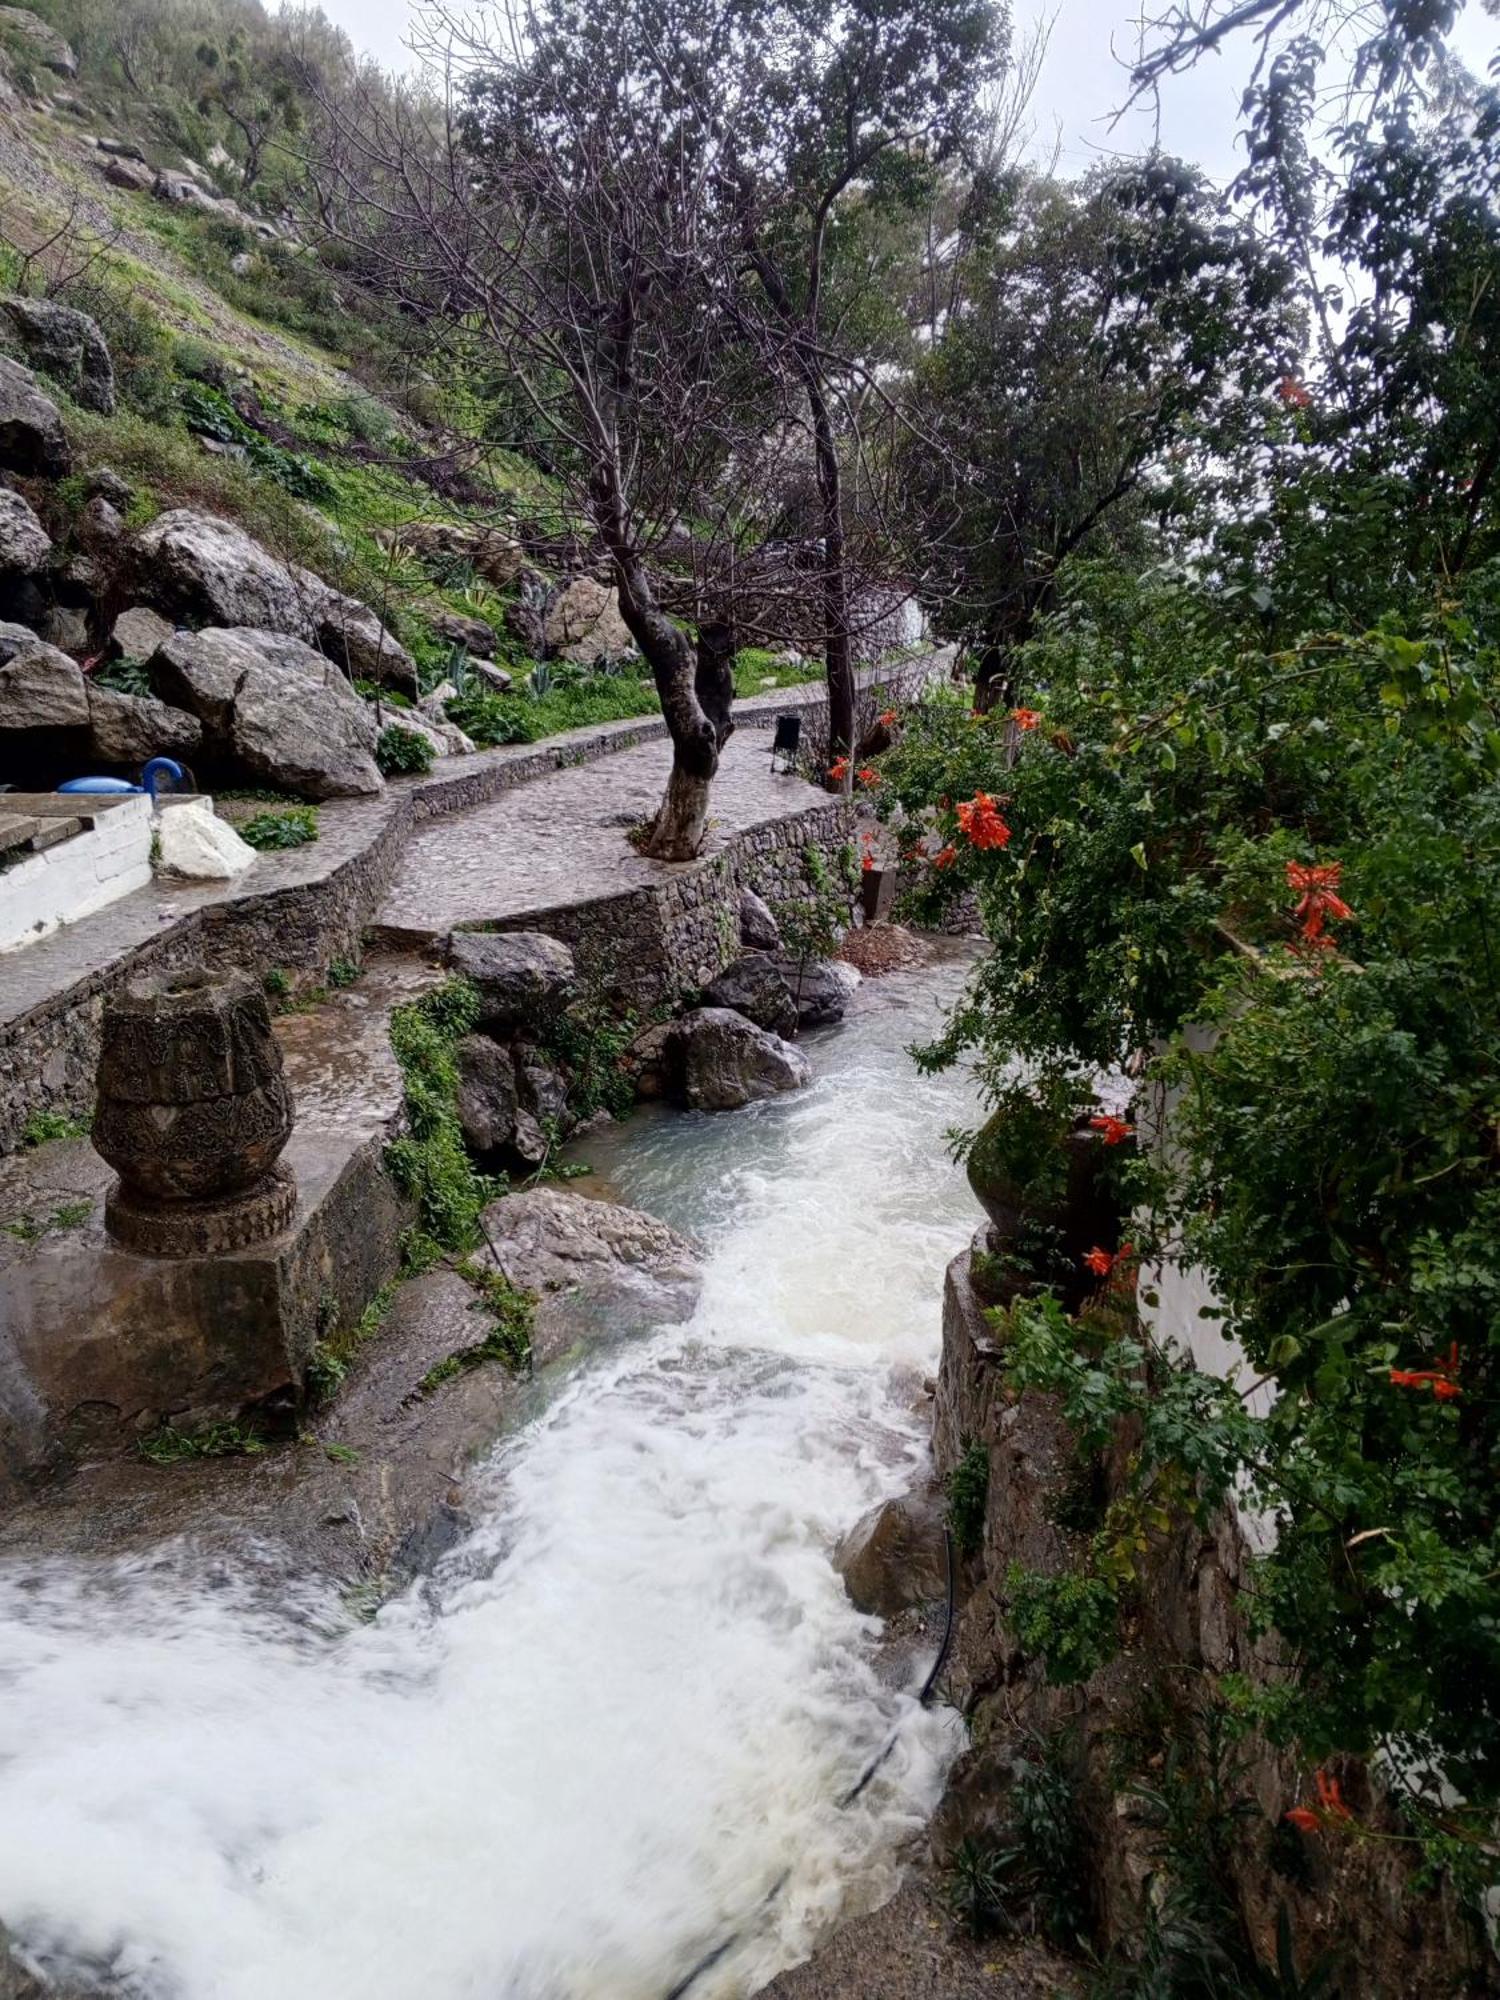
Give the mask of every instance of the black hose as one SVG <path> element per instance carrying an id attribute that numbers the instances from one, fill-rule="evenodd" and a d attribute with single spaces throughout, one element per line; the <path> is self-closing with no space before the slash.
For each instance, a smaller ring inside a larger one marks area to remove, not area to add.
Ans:
<path id="1" fill-rule="evenodd" d="M 955 1585 L 954 1552 L 951 1533 L 945 1526 L 946 1610 L 944 1632 L 939 1651 L 918 1695 L 919 1705 L 927 1706 L 947 1658 L 951 1641 L 955 1611 Z M 664 2000 L 683 2000 L 700 1977 L 723 1959 L 749 1928 L 748 1922 L 730 1933 L 696 1962 L 686 1975 L 664 1995 Z M 856 1801 L 891 1754 L 901 1733 L 897 1728 L 851 1789 L 838 1802 L 839 1810 L 846 1809 Z M 786 1886 L 791 1876 L 788 1868 L 762 1899 L 761 1911 L 768 1909 Z"/>

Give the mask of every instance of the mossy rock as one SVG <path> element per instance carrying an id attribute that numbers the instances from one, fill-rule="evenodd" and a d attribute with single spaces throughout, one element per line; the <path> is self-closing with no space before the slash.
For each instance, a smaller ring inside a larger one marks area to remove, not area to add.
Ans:
<path id="1" fill-rule="evenodd" d="M 1014 1234 L 1022 1216 L 1036 1216 L 1060 1222 L 1068 1191 L 1068 1120 L 1019 1092 L 1001 1103 L 980 1128 L 968 1155 L 967 1170 L 971 1187 L 992 1221 L 1007 1235 Z"/>

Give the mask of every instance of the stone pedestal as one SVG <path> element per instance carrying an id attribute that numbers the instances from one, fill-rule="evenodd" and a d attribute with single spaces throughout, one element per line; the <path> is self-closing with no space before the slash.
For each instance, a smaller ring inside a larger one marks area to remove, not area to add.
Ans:
<path id="1" fill-rule="evenodd" d="M 134 983 L 106 1003 L 92 1143 L 120 1177 L 107 1202 L 106 1225 L 118 1241 L 143 1254 L 167 1257 L 209 1256 L 243 1249 L 284 1231 L 296 1210 L 296 1182 L 275 1165 L 293 1129 L 293 1104 L 264 995 L 252 976 L 242 971 L 199 971 L 163 975 Z"/>

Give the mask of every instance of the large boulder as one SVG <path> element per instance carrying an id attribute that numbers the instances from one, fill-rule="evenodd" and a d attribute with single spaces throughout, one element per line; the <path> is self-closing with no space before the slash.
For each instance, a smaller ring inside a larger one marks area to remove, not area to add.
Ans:
<path id="1" fill-rule="evenodd" d="M 808 1084 L 812 1072 L 804 1055 L 781 1039 L 727 1008 L 703 1007 L 684 1015 L 677 1025 L 682 1062 L 682 1087 L 687 1103 L 693 1108 L 716 1111 L 740 1108 L 754 1101 Z"/>
<path id="2" fill-rule="evenodd" d="M 154 690 L 167 701 L 196 715 L 213 738 L 228 740 L 235 699 L 241 684 L 260 659 L 244 630 L 209 629 L 201 632 L 171 631 L 148 657 L 148 669 Z"/>
<path id="3" fill-rule="evenodd" d="M 782 939 L 776 919 L 767 903 L 751 888 L 741 888 L 739 899 L 739 927 L 741 942 L 748 950 L 778 952 L 782 949 Z"/>
<path id="4" fill-rule="evenodd" d="M 416 664 L 367 606 L 336 591 L 310 572 L 276 558 L 235 523 L 192 509 L 175 509 L 161 515 L 135 537 L 137 581 L 140 596 L 165 614 L 220 628 L 251 627 L 296 638 L 317 647 L 353 675 L 383 680 L 388 686 L 415 688 Z"/>
<path id="5" fill-rule="evenodd" d="M 201 748 L 203 737 L 202 723 L 194 716 L 150 697 L 139 697 L 90 683 L 87 688 L 91 755 L 106 764 L 140 767 L 156 756 L 193 758 Z"/>
<path id="6" fill-rule="evenodd" d="M 713 1008 L 729 1008 L 770 1032 L 785 1037 L 796 1035 L 799 1025 L 799 1011 L 783 973 L 774 959 L 765 952 L 746 953 L 718 975 L 703 991 L 704 1004 Z"/>
<path id="7" fill-rule="evenodd" d="M 834 1567 L 843 1578 L 848 1596 L 858 1610 L 886 1618 L 946 1595 L 948 1584 L 948 1562 L 943 1512 L 934 1500 L 920 1494 L 883 1501 L 867 1512 L 841 1540 L 834 1554 Z"/>
<path id="8" fill-rule="evenodd" d="M 853 966 L 838 960 L 800 960 L 783 957 L 776 961 L 787 983 L 796 1006 L 801 1026 L 805 1028 L 836 1022 L 842 1019 L 854 991 L 861 982 L 861 976 Z"/>
<path id="9" fill-rule="evenodd" d="M 616 593 L 612 588 L 585 575 L 571 582 L 549 607 L 543 633 L 548 651 L 564 658 L 585 663 L 633 650 L 635 643 L 619 609 Z"/>
<path id="10" fill-rule="evenodd" d="M 52 553 L 52 543 L 36 514 L 22 496 L 6 488 L 0 487 L 0 571 L 7 575 L 34 575 L 46 568 Z"/>
<path id="11" fill-rule="evenodd" d="M 114 373 L 108 345 L 98 324 L 87 314 L 51 300 L 37 299 L 12 294 L 0 298 L 0 346 L 43 374 L 62 384 L 78 404 L 107 416 L 115 409 Z"/>
<path id="12" fill-rule="evenodd" d="M 478 987 L 482 1004 L 480 1024 L 492 1033 L 505 1035 L 553 1016 L 571 999 L 576 981 L 575 961 L 569 947 L 546 935 L 526 932 L 506 933 L 455 931 L 448 938 L 447 955 L 450 967 Z"/>
<path id="13" fill-rule="evenodd" d="M 69 79 L 76 77 L 78 70 L 77 58 L 71 47 L 59 31 L 28 9 L 8 5 L 0 7 L 0 26 L 25 44 L 34 60 L 55 73 Z"/>
<path id="14" fill-rule="evenodd" d="M 0 468 L 21 474 L 55 478 L 67 474 L 71 461 L 61 416 L 56 406 L 40 388 L 32 371 L 8 356 L 0 355 Z"/>
<path id="15" fill-rule="evenodd" d="M 316 799 L 374 794 L 384 786 L 373 756 L 376 734 L 373 716 L 347 680 L 323 654 L 299 640 L 260 629 L 243 627 L 176 633 L 153 654 L 147 666 L 154 689 L 172 705 L 185 709 L 204 725 L 206 749 L 219 757 L 234 759 L 248 774 Z"/>
<path id="16" fill-rule="evenodd" d="M 543 1364 L 583 1339 L 605 1333 L 618 1336 L 688 1319 L 695 1307 L 701 1282 L 694 1246 L 666 1224 L 643 1212 L 552 1185 L 517 1192 L 491 1205 L 483 1212 L 487 1247 L 477 1254 L 481 1262 L 496 1260 L 510 1281 L 539 1295 L 532 1355 Z"/>
<path id="17" fill-rule="evenodd" d="M 518 1105 L 516 1069 L 509 1050 L 486 1035 L 467 1035 L 458 1045 L 455 1055 L 458 1079 L 456 1106 L 466 1142 L 482 1159 L 493 1160 L 510 1150 L 515 1136 Z"/>
<path id="18" fill-rule="evenodd" d="M 230 737 L 233 756 L 249 774 L 314 799 L 370 795 L 382 791 L 384 781 L 374 760 L 375 730 L 369 712 L 346 678 L 322 655 L 297 640 L 268 633 L 244 632 L 238 635 L 259 655 L 257 663 L 240 684 L 234 700 Z"/>
<path id="19" fill-rule="evenodd" d="M 307 590 L 295 570 L 272 555 L 241 528 L 217 516 L 186 508 L 166 511 L 139 532 L 135 543 L 142 594 L 158 609 L 222 628 L 253 627 L 311 639 L 311 607 Z"/>
<path id="20" fill-rule="evenodd" d="M 85 729 L 89 723 L 89 701 L 85 677 L 76 662 L 33 636 L 30 648 L 20 648 L 0 669 L 0 732 L 36 729 Z"/>

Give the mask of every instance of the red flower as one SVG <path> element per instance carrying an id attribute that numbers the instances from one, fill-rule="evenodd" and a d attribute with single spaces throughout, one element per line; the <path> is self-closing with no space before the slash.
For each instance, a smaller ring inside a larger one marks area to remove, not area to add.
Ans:
<path id="1" fill-rule="evenodd" d="M 881 726 L 888 728 L 892 727 L 898 720 L 898 713 L 896 709 L 892 708 L 879 713 L 878 721 Z"/>
<path id="2" fill-rule="evenodd" d="M 1037 727 L 1042 720 L 1041 712 L 1028 707 L 1017 707 L 1011 711 L 1011 718 L 1021 732 L 1027 732 Z"/>
<path id="3" fill-rule="evenodd" d="M 867 765 L 859 768 L 856 774 L 860 783 L 868 788 L 875 788 L 881 781 L 881 774 L 872 766 Z"/>
<path id="4" fill-rule="evenodd" d="M 1091 1117 L 1089 1122 L 1092 1129 L 1100 1131 L 1106 1146 L 1117 1146 L 1133 1136 L 1134 1129 L 1130 1124 L 1111 1114 L 1102 1114 Z"/>
<path id="5" fill-rule="evenodd" d="M 1409 1389 L 1430 1390 L 1436 1400 L 1448 1402 L 1458 1399 L 1462 1394 L 1462 1389 L 1456 1378 L 1459 1367 L 1457 1342 L 1451 1344 L 1447 1361 L 1432 1368 L 1419 1370 L 1391 1369 L 1388 1374 L 1391 1385 Z"/>
<path id="6" fill-rule="evenodd" d="M 1310 394 L 1302 383 L 1293 374 L 1285 374 L 1278 380 L 1277 392 L 1284 404 L 1296 408 L 1304 408 L 1309 406 L 1312 400 Z"/>
<path id="7" fill-rule="evenodd" d="M 932 856 L 932 866 L 937 869 L 945 869 L 953 865 L 957 858 L 957 849 L 950 844 L 945 846 Z"/>
<path id="8" fill-rule="evenodd" d="M 1319 1804 L 1324 1814 L 1346 1821 L 1352 1820 L 1353 1815 L 1343 1801 L 1338 1780 L 1319 1770 L 1315 1775 Z"/>
<path id="9" fill-rule="evenodd" d="M 1327 918 L 1342 920 L 1353 917 L 1353 911 L 1336 892 L 1341 879 L 1342 867 L 1340 863 L 1306 864 L 1289 861 L 1286 865 L 1287 885 L 1300 895 L 1292 916 L 1300 922 L 1303 940 L 1317 948 L 1327 948 L 1319 944 Z"/>
<path id="10" fill-rule="evenodd" d="M 837 759 L 829 768 L 828 775 L 830 779 L 836 783 L 841 783 L 847 775 L 849 768 L 849 758 L 845 756 Z"/>
<path id="11" fill-rule="evenodd" d="M 1090 1272 L 1102 1279 L 1113 1276 L 1123 1280 L 1126 1275 L 1124 1268 L 1134 1257 L 1134 1246 L 1126 1241 L 1117 1251 L 1112 1253 L 1098 1246 L 1084 1254 L 1081 1261 Z"/>
<path id="12" fill-rule="evenodd" d="M 1351 1823 L 1354 1816 L 1343 1800 L 1338 1780 L 1320 1769 L 1315 1775 L 1318 1802 L 1316 1807 L 1301 1805 L 1288 1809 L 1284 1816 L 1285 1820 L 1305 1833 L 1313 1834 L 1323 1830 L 1331 1823 Z"/>
<path id="13" fill-rule="evenodd" d="M 1012 838 L 1012 831 L 1001 816 L 992 797 L 981 791 L 970 801 L 962 803 L 957 807 L 957 818 L 960 829 L 977 849 L 1003 849 Z"/>

